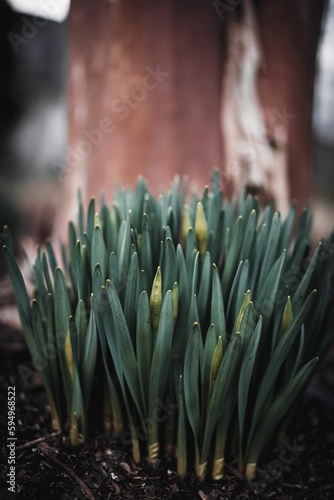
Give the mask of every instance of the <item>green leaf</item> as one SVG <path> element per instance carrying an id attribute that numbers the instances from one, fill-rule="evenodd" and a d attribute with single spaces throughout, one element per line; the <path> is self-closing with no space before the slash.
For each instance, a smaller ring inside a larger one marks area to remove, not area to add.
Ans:
<path id="1" fill-rule="evenodd" d="M 294 225 L 295 218 L 296 212 L 296 204 L 294 201 L 290 206 L 289 212 L 282 226 L 281 234 L 280 238 L 279 247 L 280 251 L 284 250 L 285 248 L 288 252 L 289 249 L 291 238 L 292 233 Z"/>
<path id="2" fill-rule="evenodd" d="M 92 292 L 94 296 L 95 297 L 99 297 L 100 293 L 101 293 L 101 289 L 104 284 L 102 277 L 102 275 L 101 268 L 99 264 L 96 264 L 92 280 Z M 101 311 L 100 309 L 98 310 L 102 313 L 110 311 L 109 310 L 109 302 L 107 301 L 102 305 L 99 299 L 99 306 L 103 306 L 102 307 Z M 88 303 L 91 304 L 91 302 Z"/>
<path id="3" fill-rule="evenodd" d="M 318 258 L 320 251 L 322 247 L 322 243 L 320 242 L 317 247 L 314 253 L 310 263 L 307 268 L 305 273 L 296 290 L 292 297 L 292 303 L 295 309 L 298 310 L 306 294 L 313 274 L 316 270 L 318 266 Z"/>
<path id="4" fill-rule="evenodd" d="M 239 255 L 243 239 L 244 227 L 243 219 L 240 215 L 236 221 L 233 227 L 231 236 L 230 240 L 231 242 L 229 246 L 226 250 L 226 254 L 223 273 L 222 278 L 222 285 L 223 295 L 225 299 L 228 295 L 230 291 L 231 286 L 238 264 L 240 260 Z"/>
<path id="5" fill-rule="evenodd" d="M 258 230 L 256 236 L 256 241 L 253 247 L 253 260 L 251 268 L 250 285 L 250 290 L 256 295 L 257 289 L 257 284 L 266 246 L 268 237 L 268 229 L 267 225 L 263 224 Z"/>
<path id="6" fill-rule="evenodd" d="M 13 255 L 8 248 L 4 245 L 3 250 L 5 260 L 10 277 L 16 300 L 20 316 L 22 315 L 27 323 L 31 325 L 31 308 L 29 299 L 25 284 L 20 270 L 17 264 Z"/>
<path id="7" fill-rule="evenodd" d="M 216 229 L 214 229 L 210 226 L 209 240 L 208 245 L 208 249 L 212 257 L 212 261 L 218 263 L 221 258 L 224 241 L 224 218 L 225 214 L 222 208 L 219 211 L 219 217 L 216 223 Z M 215 224 L 212 220 L 212 226 Z M 219 202 L 221 205 L 221 200 Z"/>
<path id="8" fill-rule="evenodd" d="M 251 256 L 256 234 L 257 218 L 257 213 L 255 209 L 250 212 L 245 230 L 242 246 L 240 252 L 240 257 L 239 255 L 240 262 L 250 258 Z"/>
<path id="9" fill-rule="evenodd" d="M 173 299 L 171 290 L 168 290 L 165 295 L 163 300 L 155 346 L 153 352 L 150 375 L 149 408 L 149 414 L 152 415 L 158 400 L 163 401 L 165 390 L 168 377 L 168 372 L 170 363 L 170 359 L 173 331 Z"/>
<path id="10" fill-rule="evenodd" d="M 258 312 L 263 316 L 264 322 L 264 330 L 266 330 L 270 322 L 271 316 L 274 310 L 275 306 L 278 301 L 278 291 L 286 255 L 286 251 L 284 250 L 281 255 L 279 259 L 276 261 L 265 280 L 264 284 L 258 292 L 255 301 L 255 306 Z"/>
<path id="11" fill-rule="evenodd" d="M 211 273 L 212 265 L 210 253 L 206 252 L 202 266 L 199 286 L 198 293 L 198 311 L 201 323 L 204 324 L 205 320 L 208 315 L 209 292 L 211 288 Z"/>
<path id="12" fill-rule="evenodd" d="M 48 258 L 51 270 L 53 275 L 55 274 L 55 271 L 58 266 L 57 262 L 53 248 L 51 241 L 48 238 L 46 241 L 46 251 Z"/>
<path id="13" fill-rule="evenodd" d="M 277 346 L 267 366 L 266 370 L 259 388 L 255 406 L 253 411 L 252 422 L 248 442 L 248 449 L 260 416 L 266 399 L 277 377 L 279 371 L 296 337 L 299 332 L 313 301 L 316 292 L 314 290 L 307 298 Z"/>
<path id="14" fill-rule="evenodd" d="M 69 333 L 72 351 L 73 362 L 75 366 L 75 368 L 79 373 L 80 353 L 78 335 L 75 319 L 73 316 L 70 316 L 69 321 Z"/>
<path id="15" fill-rule="evenodd" d="M 144 290 L 140 296 L 138 306 L 138 315 L 136 337 L 136 349 L 138 368 L 138 374 L 142 400 L 146 416 L 148 409 L 148 390 L 150 382 L 151 359 L 152 355 L 152 335 L 150 319 L 150 307 L 148 295 Z"/>
<path id="16" fill-rule="evenodd" d="M 200 255 L 198 251 L 195 258 L 193 270 L 191 286 L 191 292 L 192 296 L 197 295 L 198 288 L 199 272 Z"/>
<path id="17" fill-rule="evenodd" d="M 81 247 L 81 257 L 80 261 L 81 265 L 81 269 L 79 270 L 82 282 L 82 287 L 80 291 L 80 297 L 84 299 L 85 300 L 87 300 L 89 292 L 90 280 L 88 274 L 88 261 L 87 250 L 86 245 L 82 244 Z"/>
<path id="18" fill-rule="evenodd" d="M 141 269 L 145 270 L 149 282 L 151 285 L 153 278 L 153 267 L 152 260 L 151 237 L 151 232 L 147 215 L 144 212 L 142 219 L 142 231 L 141 248 L 140 257 L 141 265 Z"/>
<path id="19" fill-rule="evenodd" d="M 182 308 L 183 310 L 187 311 L 189 306 L 190 297 L 187 274 L 187 269 L 185 260 L 183 252 L 180 244 L 179 244 L 176 251 L 177 269 L 177 280 L 179 288 L 179 294 L 182 299 Z"/>
<path id="20" fill-rule="evenodd" d="M 146 291 L 148 293 L 150 293 L 150 288 L 147 277 L 146 272 L 143 270 L 140 271 L 139 282 L 139 288 L 140 294 L 142 291 Z"/>
<path id="21" fill-rule="evenodd" d="M 97 327 L 95 319 L 95 314 L 93 313 L 94 303 L 94 298 L 91 294 L 91 310 L 87 330 L 84 347 L 82 355 L 82 364 L 81 362 L 82 369 L 80 370 L 82 381 L 82 394 L 85 412 L 87 415 L 89 404 L 93 380 L 95 372 L 95 368 L 97 356 L 98 339 L 97 332 Z"/>
<path id="22" fill-rule="evenodd" d="M 85 305 L 83 301 L 84 300 L 79 300 L 76 310 L 75 315 L 75 321 L 77 329 L 78 337 L 78 342 L 80 353 L 82 353 L 85 347 L 86 336 L 87 328 L 87 314 Z"/>
<path id="23" fill-rule="evenodd" d="M 107 257 L 105 245 L 102 230 L 100 226 L 97 224 L 94 228 L 92 238 L 91 263 L 91 274 L 93 275 L 96 264 L 100 264 L 102 275 L 103 283 L 106 279 L 107 265 Z"/>
<path id="24" fill-rule="evenodd" d="M 216 347 L 218 339 L 215 326 L 214 324 L 211 324 L 207 332 L 203 354 L 202 365 L 201 369 L 202 379 L 202 414 L 204 420 L 207 409 L 209 397 L 210 374 L 211 370 L 211 366 L 213 357 Z"/>
<path id="25" fill-rule="evenodd" d="M 224 308 L 224 304 L 222 291 L 219 274 L 217 267 L 214 263 L 213 265 L 212 284 L 211 307 L 211 323 L 215 325 L 215 327 L 217 338 L 220 336 L 222 337 L 223 344 L 223 348 L 225 351 L 227 342 L 226 335 L 226 328 Z"/>
<path id="26" fill-rule="evenodd" d="M 235 320 L 235 318 L 239 311 L 240 307 L 237 309 L 236 301 L 240 302 L 239 298 L 238 293 L 240 278 L 242 273 L 243 265 L 245 264 L 241 260 L 236 271 L 230 291 L 227 306 L 227 313 L 226 315 L 228 319 L 228 325 L 230 326 Z M 241 302 L 243 299 L 243 295 L 242 293 Z"/>
<path id="27" fill-rule="evenodd" d="M 263 260 L 261 264 L 260 274 L 258 282 L 259 289 L 263 285 L 268 274 L 273 265 L 276 260 L 276 256 L 278 244 L 280 236 L 280 230 L 281 224 L 280 215 L 276 212 L 273 217 L 268 239 L 267 247 L 264 256 Z"/>
<path id="28" fill-rule="evenodd" d="M 185 357 L 184 366 L 184 373 L 183 377 L 184 381 L 184 390 L 185 404 L 187 416 L 191 426 L 194 437 L 197 459 L 199 456 L 199 445 L 201 437 L 200 434 L 200 406 L 198 385 L 199 385 L 200 348 L 200 330 L 198 324 L 194 323 L 188 340 Z"/>
<path id="29" fill-rule="evenodd" d="M 163 286 L 162 290 L 164 296 L 167 290 L 172 290 L 174 284 L 176 280 L 176 257 L 174 244 L 170 238 L 167 238 L 165 243 L 162 274 L 163 278 Z"/>
<path id="30" fill-rule="evenodd" d="M 274 210 L 273 203 L 272 201 L 264 208 L 262 220 L 262 225 L 266 225 L 269 229 L 271 226 L 274 214 Z"/>
<path id="31" fill-rule="evenodd" d="M 92 197 L 89 203 L 87 214 L 87 230 L 86 235 L 90 243 L 92 242 L 93 234 L 95 223 L 95 215 L 96 211 L 95 206 L 95 199 L 96 198 Z"/>
<path id="32" fill-rule="evenodd" d="M 118 268 L 118 260 L 115 253 L 111 251 L 109 258 L 109 278 L 113 283 L 118 292 L 119 295 L 121 295 L 121 289 L 122 291 L 124 286 L 121 282 L 119 273 Z"/>
<path id="33" fill-rule="evenodd" d="M 10 277 L 15 296 L 20 319 L 28 347 L 31 353 L 35 348 L 35 342 L 32 330 L 32 319 L 30 302 L 24 281 L 20 270 L 16 262 L 14 257 L 8 248 L 4 245 L 3 251 L 6 264 Z"/>
<path id="34" fill-rule="evenodd" d="M 238 389 L 238 409 L 239 431 L 239 452 L 240 456 L 243 448 L 245 423 L 246 411 L 248 402 L 249 390 L 251 381 L 259 343 L 261 334 L 262 324 L 262 318 L 261 316 L 255 328 L 250 337 L 249 343 L 241 366 Z"/>
<path id="35" fill-rule="evenodd" d="M 186 247 L 185 254 L 185 260 L 187 265 L 188 275 L 188 279 L 189 283 L 191 283 L 193 274 L 193 270 L 194 258 L 197 254 L 197 246 L 195 233 L 193 229 L 189 229 L 189 230 L 187 235 L 185 249 Z"/>
<path id="36" fill-rule="evenodd" d="M 246 332 L 249 327 L 253 328 L 253 313 L 254 309 L 253 304 L 250 300 L 251 295 L 249 290 L 244 294 L 244 298 L 235 323 L 233 333 L 237 333 L 237 332 L 241 333 L 241 325 Z M 246 333 L 245 333 L 242 337 L 243 341 Z"/>
<path id="37" fill-rule="evenodd" d="M 221 223 L 222 211 L 222 201 L 223 195 L 221 191 L 210 194 L 209 198 L 208 211 L 207 213 L 208 227 L 215 235 Z"/>
<path id="38" fill-rule="evenodd" d="M 194 323 L 198 323 L 198 324 L 200 328 L 200 320 L 198 312 L 197 301 L 197 297 L 194 293 L 191 298 L 190 307 L 189 307 L 187 324 L 185 334 L 186 332 L 187 338 L 190 333 L 191 330 Z"/>
<path id="39" fill-rule="evenodd" d="M 319 358 L 314 358 L 307 363 L 287 385 L 279 394 L 274 401 L 266 414 L 261 421 L 258 427 L 250 446 L 249 452 L 247 456 L 247 464 L 256 464 L 258 458 L 265 443 L 273 433 L 274 429 L 284 416 L 308 381 Z"/>
<path id="40" fill-rule="evenodd" d="M 120 278 L 121 286 L 121 291 L 120 296 L 124 297 L 125 288 L 126 284 L 128 269 L 130 261 L 131 255 L 131 211 L 129 211 L 124 229 L 123 237 L 120 244 L 120 248 L 118 256 L 118 269 Z"/>
<path id="41" fill-rule="evenodd" d="M 145 196 L 147 192 L 147 186 L 146 182 L 142 176 L 138 176 L 134 201 L 133 210 L 133 215 L 134 219 L 133 221 L 135 228 L 139 231 L 142 222 L 141 218 L 143 213 L 144 203 Z"/>
<path id="42" fill-rule="evenodd" d="M 46 254 L 44 251 L 42 254 L 42 265 L 46 283 L 48 292 L 49 293 L 53 294 L 53 286 L 51 280 L 49 271 L 49 267 Z"/>
<path id="43" fill-rule="evenodd" d="M 214 386 L 216 382 L 217 374 L 223 357 L 222 338 L 218 336 L 218 339 L 212 359 L 210 372 L 209 393 L 210 397 L 211 397 Z"/>
<path id="44" fill-rule="evenodd" d="M 75 262 L 75 249 L 77 241 L 77 239 L 76 230 L 72 221 L 71 220 L 68 224 L 68 246 L 69 250 L 70 264 L 71 262 L 73 266 Z"/>
<path id="45" fill-rule="evenodd" d="M 154 422 L 154 426 L 148 436 L 148 443 L 150 455 L 152 457 L 152 449 L 158 442 L 158 424 L 157 420 L 154 416 L 158 405 L 164 401 L 171 361 L 171 351 L 173 332 L 173 302 L 172 291 L 168 290 L 164 297 L 161 310 L 158 330 L 152 358 L 150 377 L 148 405 L 148 411 L 149 417 Z"/>
<path id="46" fill-rule="evenodd" d="M 243 263 L 240 275 L 238 281 L 235 299 L 235 312 L 239 311 L 242 305 L 244 294 L 248 292 L 249 288 L 249 261 L 247 260 L 243 262 Z"/>
<path id="47" fill-rule="evenodd" d="M 97 331 L 100 343 L 105 375 L 108 388 L 115 432 L 121 432 L 123 429 L 123 416 L 120 398 L 114 382 L 111 376 L 108 362 L 107 341 L 107 334 L 109 335 L 110 329 L 110 322 L 108 321 L 109 301 L 105 287 L 103 286 L 95 295 L 95 299 L 92 312 L 94 313 L 97 326 Z M 124 389 L 124 383 L 120 364 L 120 360 L 116 358 L 117 363 L 115 363 L 116 372 L 119 379 L 123 391 Z M 109 336 L 108 342 L 108 346 L 114 346 Z M 108 324 L 107 329 L 105 326 L 106 322 Z"/>
<path id="48" fill-rule="evenodd" d="M 185 477 L 187 468 L 187 450 L 186 427 L 186 415 L 184 399 L 182 387 L 183 386 L 182 375 L 180 375 L 179 403 L 178 421 L 177 448 L 177 472 L 181 477 Z"/>
<path id="49" fill-rule="evenodd" d="M 106 288 L 110 306 L 110 310 L 108 314 L 109 335 L 107 335 L 107 339 L 113 360 L 118 371 L 118 376 L 121 382 L 123 374 L 124 376 L 132 397 L 136 405 L 138 411 L 142 419 L 143 411 L 140 395 L 138 376 L 137 363 L 131 339 L 123 312 L 116 289 L 111 281 L 107 280 Z"/>
<path id="50" fill-rule="evenodd" d="M 124 314 L 129 330 L 132 340 L 135 346 L 135 341 L 137 309 L 140 291 L 139 288 L 139 279 L 140 275 L 138 258 L 138 254 L 134 252 L 131 258 L 127 279 L 124 302 Z"/>
<path id="51" fill-rule="evenodd" d="M 109 255 L 111 251 L 115 251 L 116 247 L 116 240 L 117 236 L 115 220 L 114 208 L 109 209 L 104 203 L 100 211 L 101 227 L 102 225 L 103 235 L 104 239 L 107 253 Z"/>
<path id="52" fill-rule="evenodd" d="M 46 362 L 43 364 L 43 368 L 40 364 L 41 370 L 44 374 L 46 380 L 50 388 L 52 388 L 52 381 L 50 375 L 48 360 L 48 351 L 46 351 L 45 346 L 47 343 L 47 336 L 43 325 L 42 316 L 37 301 L 33 299 L 32 306 L 32 321 L 33 329 L 35 337 L 35 343 L 36 349 L 39 355 L 44 358 Z"/>
<path id="53" fill-rule="evenodd" d="M 232 338 L 223 357 L 209 403 L 209 408 L 207 414 L 207 418 L 204 430 L 204 435 L 201 450 L 201 465 L 205 464 L 208 458 L 212 437 L 219 418 L 222 416 L 226 399 L 231 389 L 231 382 L 234 376 L 237 365 L 237 360 L 240 353 L 240 345 L 241 341 L 240 334 L 235 334 Z"/>
<path id="54" fill-rule="evenodd" d="M 79 234 L 81 243 L 85 242 L 84 241 L 84 210 L 81 191 L 79 188 L 77 193 L 78 203 L 78 214 L 77 218 Z"/>
<path id="55" fill-rule="evenodd" d="M 70 302 L 64 276 L 60 268 L 56 268 L 54 286 L 54 303 L 55 325 L 55 332 L 59 356 L 59 361 L 68 409 L 71 408 L 72 380 L 68 363 L 69 360 L 67 356 L 68 352 L 69 332 L 69 319 L 71 315 Z"/>
<path id="56" fill-rule="evenodd" d="M 291 259 L 294 263 L 296 254 L 305 241 L 308 245 L 310 243 L 311 235 L 312 218 L 309 205 L 303 211 L 298 222 L 297 235 L 296 233 L 295 242 Z"/>
<path id="57" fill-rule="evenodd" d="M 73 376 L 73 389 L 71 402 L 70 417 L 70 439 L 72 445 L 77 446 L 83 442 L 86 434 L 86 420 L 83 405 L 83 403 L 80 382 L 78 374 L 75 368 Z"/>
<path id="58" fill-rule="evenodd" d="M 61 388 L 60 377 L 60 368 L 59 366 L 57 349 L 55 344 L 55 340 L 54 311 L 54 303 L 53 296 L 49 293 L 47 297 L 46 318 L 46 339 L 47 344 L 51 350 L 51 352 L 48 358 L 48 362 L 52 383 L 54 388 L 53 397 L 55 403 L 57 415 L 61 415 L 61 408 L 60 404 L 61 398 L 61 393 L 60 386 Z"/>

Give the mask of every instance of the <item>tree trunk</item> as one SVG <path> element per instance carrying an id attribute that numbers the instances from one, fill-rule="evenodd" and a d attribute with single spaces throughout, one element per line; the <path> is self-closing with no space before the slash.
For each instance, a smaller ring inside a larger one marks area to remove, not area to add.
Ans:
<path id="1" fill-rule="evenodd" d="M 238 191 L 244 183 L 266 198 L 274 197 L 280 209 L 286 210 L 289 198 L 294 196 L 303 204 L 309 194 L 312 153 L 311 120 L 315 58 L 325 1 L 266 1 L 222 2 L 161 0 L 157 2 L 126 0 L 113 1 L 101 0 L 73 0 L 70 15 L 69 113 L 69 147 L 65 169 L 66 218 L 74 213 L 76 186 L 81 186 L 85 199 L 104 190 L 109 196 L 116 181 L 133 186 L 139 174 L 143 175 L 155 193 L 168 185 L 175 174 L 189 174 L 192 183 L 201 188 L 209 181 L 211 169 L 216 166 L 223 171 L 224 188 L 228 191 Z"/>

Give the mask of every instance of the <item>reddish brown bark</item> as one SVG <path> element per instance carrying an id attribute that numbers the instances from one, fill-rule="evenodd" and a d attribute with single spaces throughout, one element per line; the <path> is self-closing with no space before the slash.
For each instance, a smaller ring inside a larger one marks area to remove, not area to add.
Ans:
<path id="1" fill-rule="evenodd" d="M 231 102 L 228 93 L 222 101 L 222 94 L 229 76 L 224 73 L 226 67 L 226 35 L 228 24 L 238 19 L 238 12 L 244 8 L 242 3 L 232 12 L 226 12 L 222 20 L 213 5 L 205 0 L 189 1 L 163 0 L 153 3 L 147 0 L 123 0 L 111 2 L 104 0 L 73 0 L 70 15 L 69 114 L 70 150 L 68 156 L 66 178 L 67 200 L 74 200 L 77 184 L 82 187 L 86 197 L 104 190 L 110 195 L 115 181 L 120 180 L 123 185 L 134 185 L 139 173 L 148 179 L 151 188 L 156 191 L 168 185 L 175 174 L 189 174 L 192 182 L 200 187 L 207 183 L 213 167 L 226 168 L 223 144 L 228 141 L 229 125 L 221 132 L 220 123 L 221 111 Z M 266 131 L 274 151 L 279 141 L 282 123 L 286 137 L 285 150 L 277 165 L 288 164 L 290 192 L 285 194 L 285 199 L 291 196 L 303 203 L 309 195 L 312 145 L 311 136 L 311 120 L 315 57 L 325 0 L 314 2 L 262 0 L 254 2 L 255 15 L 259 28 L 259 41 L 263 54 L 263 69 L 259 76 L 258 86 L 266 123 Z M 151 72 L 160 68 L 162 77 L 154 80 Z M 66 212 L 73 212 L 66 202 Z M 274 181 L 274 195 L 278 184 Z"/>
<path id="2" fill-rule="evenodd" d="M 312 188 L 313 147 L 312 138 L 312 117 L 316 54 L 318 46 L 323 15 L 327 4 L 327 0 L 314 1 L 282 0 L 278 2 L 274 0 L 260 0 L 257 10 L 261 38 L 264 52 L 264 68 L 259 78 L 259 91 L 267 122 L 268 131 L 270 135 L 276 127 L 286 128 L 287 136 L 287 151 L 290 197 L 297 199 L 300 208 L 306 203 Z M 282 115 L 281 120 L 276 112 L 277 119 L 273 118 L 273 110 L 277 111 Z"/>
<path id="3" fill-rule="evenodd" d="M 169 2 L 160 1 L 155 4 L 146 0 L 139 2 L 124 0 L 112 4 L 104 0 L 93 2 L 85 0 L 74 0 L 70 18 L 70 69 L 69 88 L 70 144 L 73 151 L 80 151 L 84 137 L 82 130 L 93 131 L 106 119 L 112 121 L 112 132 L 104 135 L 100 145 L 92 147 L 89 154 L 83 155 L 79 163 L 68 171 L 79 169 L 88 180 L 87 194 L 99 193 L 102 188 L 110 192 L 114 180 L 121 180 L 123 185 L 134 184 L 139 173 L 143 175 L 154 189 L 168 185 L 175 174 L 190 173 L 192 181 L 202 186 L 204 179 L 208 181 L 213 166 L 222 167 L 222 152 L 219 119 L 219 105 L 221 81 L 222 51 L 221 39 L 223 26 L 211 4 L 203 1 Z M 150 75 L 157 69 L 164 73 L 157 81 Z M 72 177 L 82 177 L 77 174 Z"/>

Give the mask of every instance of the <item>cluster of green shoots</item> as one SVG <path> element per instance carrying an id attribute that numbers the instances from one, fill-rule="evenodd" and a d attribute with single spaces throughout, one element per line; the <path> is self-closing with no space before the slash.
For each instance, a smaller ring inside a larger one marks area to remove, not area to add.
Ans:
<path id="1" fill-rule="evenodd" d="M 330 337 L 325 328 L 334 273 L 334 233 L 319 243 L 310 259 L 311 214 L 307 207 L 296 224 L 296 208 L 293 203 L 284 221 L 270 203 L 262 211 L 256 198 L 242 193 L 239 199 L 226 202 L 219 187 L 219 173 L 214 171 L 210 190 L 206 187 L 202 195 L 192 194 L 187 201 L 186 183 L 176 178 L 169 192 L 154 198 L 140 177 L 135 191 L 116 189 L 111 208 L 101 196 L 99 212 L 92 198 L 86 214 L 79 195 L 78 224 L 69 223 L 68 245 L 62 247 L 62 270 L 58 263 L 51 242 L 47 240 L 44 252 L 40 248 L 33 266 L 34 298 L 29 300 L 24 281 L 9 244 L 4 251 L 28 348 L 46 389 L 55 428 L 69 430 L 70 440 L 76 445 L 84 441 L 92 412 L 99 413 L 107 429 L 130 435 L 134 460 L 138 462 L 143 454 L 153 462 L 163 455 L 176 456 L 178 473 L 183 477 L 194 464 L 197 477 L 202 481 L 209 472 L 215 480 L 223 476 L 224 461 L 237 459 L 240 472 L 252 479 L 261 452 L 275 437 L 283 435 L 296 399 L 308 381 L 317 361 L 328 345 Z"/>

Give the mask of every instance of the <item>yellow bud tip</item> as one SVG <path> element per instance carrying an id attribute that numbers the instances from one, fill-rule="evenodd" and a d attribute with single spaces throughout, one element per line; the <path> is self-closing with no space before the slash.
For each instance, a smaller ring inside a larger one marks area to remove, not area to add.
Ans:
<path id="1" fill-rule="evenodd" d="M 198 248 L 201 255 L 205 254 L 207 246 L 208 230 L 208 226 L 205 215 L 203 206 L 201 202 L 198 202 L 196 207 L 195 226 L 195 231 L 197 242 Z"/>
<path id="2" fill-rule="evenodd" d="M 150 298 L 150 303 L 152 323 L 153 329 L 157 330 L 159 325 L 160 313 L 162 302 L 162 283 L 161 270 L 159 265 L 156 273 L 152 287 Z"/>
<path id="3" fill-rule="evenodd" d="M 192 227 L 189 210 L 189 206 L 187 205 L 185 205 L 183 209 L 182 228 L 182 233 L 183 241 L 185 242 L 189 231 Z"/>

